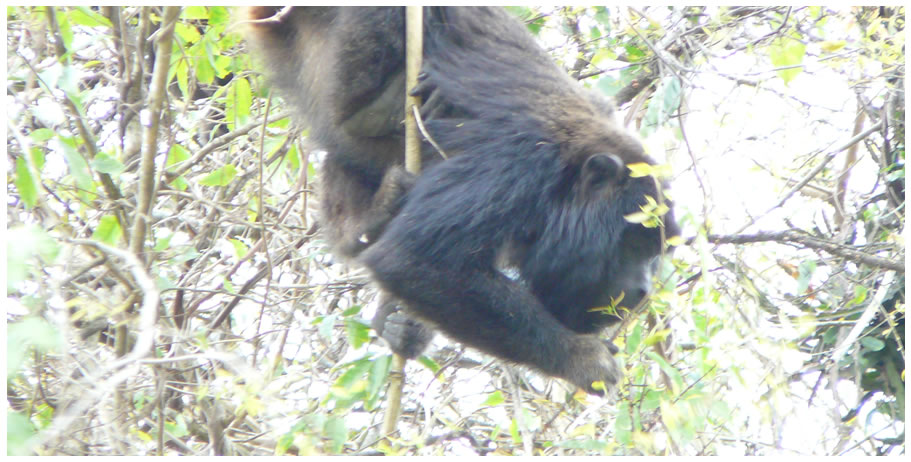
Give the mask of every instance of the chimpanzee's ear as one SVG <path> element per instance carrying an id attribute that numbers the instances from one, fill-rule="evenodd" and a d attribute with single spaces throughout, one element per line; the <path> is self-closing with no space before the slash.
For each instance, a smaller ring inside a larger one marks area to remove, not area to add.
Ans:
<path id="1" fill-rule="evenodd" d="M 596 154 L 589 157 L 582 166 L 582 178 L 584 183 L 588 187 L 608 181 L 620 181 L 625 174 L 625 167 L 623 162 L 618 156 L 611 154 Z"/>

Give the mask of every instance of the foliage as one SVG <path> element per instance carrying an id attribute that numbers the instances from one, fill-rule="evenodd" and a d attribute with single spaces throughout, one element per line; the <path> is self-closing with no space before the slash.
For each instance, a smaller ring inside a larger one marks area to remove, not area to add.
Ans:
<path id="1" fill-rule="evenodd" d="M 306 143 L 306 128 L 292 124 L 247 54 L 229 10 L 222 7 L 184 7 L 171 32 L 167 20 L 174 7 L 7 7 L 7 307 L 8 454 L 57 455 L 158 454 L 208 455 L 331 454 L 765 455 L 904 454 L 904 290 L 904 7 L 511 7 L 572 77 L 616 99 L 620 122 L 641 135 L 651 155 L 668 164 L 636 174 L 670 177 L 676 212 L 686 239 L 661 265 L 651 302 L 614 334 L 625 381 L 606 399 L 571 392 L 563 383 L 437 339 L 429 355 L 409 363 L 400 432 L 387 441 L 378 437 L 391 356 L 368 326 L 375 295 L 363 271 L 332 258 L 316 229 L 312 197 L 322 154 Z M 665 202 L 657 197 L 653 206 L 628 218 L 657 223 Z M 156 93 L 156 74 L 166 84 Z"/>

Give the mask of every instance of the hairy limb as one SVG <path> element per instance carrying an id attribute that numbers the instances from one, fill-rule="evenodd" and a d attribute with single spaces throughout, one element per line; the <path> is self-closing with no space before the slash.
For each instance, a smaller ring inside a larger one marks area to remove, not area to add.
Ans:
<path id="1" fill-rule="evenodd" d="M 410 256 L 408 251 L 391 243 L 384 237 L 362 255 L 362 260 L 373 272 L 376 279 L 385 289 L 402 299 L 411 313 L 429 321 L 451 337 L 502 359 L 536 368 L 547 374 L 563 378 L 591 393 L 601 393 L 591 385 L 599 380 L 609 386 L 616 383 L 621 375 L 607 343 L 592 335 L 579 335 L 560 324 L 528 290 L 495 271 L 453 267 L 440 260 L 428 261 Z"/>
<path id="2" fill-rule="evenodd" d="M 387 341 L 392 351 L 408 359 L 415 359 L 423 353 L 433 338 L 434 332 L 429 326 L 401 312 L 400 302 L 386 292 L 381 292 L 377 312 L 372 321 L 371 325 L 380 337 Z"/>
<path id="3" fill-rule="evenodd" d="M 331 156 L 323 167 L 322 178 L 321 201 L 322 215 L 326 223 L 327 236 L 338 252 L 348 257 L 356 256 L 377 239 L 388 223 L 400 211 L 403 196 L 414 184 L 414 176 L 404 171 L 401 167 L 395 166 L 387 170 L 378 188 L 371 188 L 358 171 L 335 161 Z"/>

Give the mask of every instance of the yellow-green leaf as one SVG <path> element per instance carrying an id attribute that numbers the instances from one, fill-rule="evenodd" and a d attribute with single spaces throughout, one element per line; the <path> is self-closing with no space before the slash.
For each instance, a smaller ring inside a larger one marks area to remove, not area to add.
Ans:
<path id="1" fill-rule="evenodd" d="M 778 68 L 793 66 L 799 66 L 803 61 L 805 54 L 805 45 L 801 42 L 797 40 L 788 38 L 780 38 L 773 43 L 769 50 L 769 55 L 773 65 Z M 802 67 L 792 67 L 787 69 L 779 69 L 778 74 L 783 79 L 786 85 L 803 71 Z"/>
<path id="2" fill-rule="evenodd" d="M 38 188 L 36 180 L 31 174 L 26 161 L 22 156 L 16 159 L 16 175 L 15 184 L 21 199 L 28 208 L 32 208 L 37 202 L 38 198 Z"/>
<path id="3" fill-rule="evenodd" d="M 248 249 L 247 245 L 243 242 L 237 239 L 229 238 L 228 240 L 232 245 L 234 249 L 236 255 L 238 259 L 242 259 L 246 256 Z"/>
<path id="4" fill-rule="evenodd" d="M 235 178 L 237 171 L 235 167 L 232 164 L 228 164 L 214 171 L 201 180 L 200 179 L 200 184 L 204 186 L 227 186 Z"/>
<path id="5" fill-rule="evenodd" d="M 644 212 L 635 212 L 624 216 L 625 220 L 631 223 L 640 224 L 644 223 L 652 217 L 651 214 Z"/>
<path id="6" fill-rule="evenodd" d="M 92 239 L 114 246 L 118 243 L 119 238 L 123 236 L 121 227 L 116 217 L 112 215 L 107 215 L 102 217 L 92 236 Z"/>
<path id="7" fill-rule="evenodd" d="M 502 393 L 502 392 L 498 390 L 491 394 L 487 396 L 489 397 L 481 404 L 488 406 L 497 406 L 505 402 L 505 398 Z"/>
<path id="8" fill-rule="evenodd" d="M 846 46 L 846 41 L 842 40 L 836 41 L 823 41 L 820 45 L 823 51 L 830 52 L 828 53 L 833 53 L 840 50 Z"/>

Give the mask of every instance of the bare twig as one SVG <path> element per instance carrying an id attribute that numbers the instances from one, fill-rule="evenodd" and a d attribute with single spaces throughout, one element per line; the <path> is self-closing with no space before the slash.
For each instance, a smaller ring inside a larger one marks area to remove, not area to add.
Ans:
<path id="1" fill-rule="evenodd" d="M 144 131 L 142 153 L 139 175 L 139 185 L 137 191 L 137 204 L 134 223 L 130 237 L 130 249 L 136 255 L 141 257 L 145 240 L 147 222 L 150 211 L 155 188 L 155 157 L 158 151 L 158 134 L 162 109 L 166 98 L 166 87 L 171 55 L 174 26 L 181 9 L 178 5 L 165 8 L 164 17 L 158 38 L 155 64 L 150 89 L 147 107 L 150 115 L 150 120 Z"/>
<path id="2" fill-rule="evenodd" d="M 893 260 L 871 255 L 856 247 L 844 245 L 824 240 L 796 230 L 787 230 L 775 232 L 766 232 L 744 235 L 707 235 L 707 241 L 718 244 L 740 244 L 772 241 L 782 243 L 796 243 L 811 248 L 825 251 L 833 255 L 873 267 L 884 268 L 904 274 L 904 260 L 903 256 Z"/>
<path id="3" fill-rule="evenodd" d="M 832 363 L 836 364 L 847 351 L 858 339 L 880 308 L 892 284 L 895 275 L 895 271 L 889 271 L 884 275 L 874 296 L 854 325 L 851 330 L 838 346 L 834 349 L 830 359 Z"/>
<path id="4" fill-rule="evenodd" d="M 840 152 L 850 148 L 854 145 L 881 128 L 882 121 L 870 127 L 852 138 L 844 144 L 828 153 L 819 164 L 808 174 L 784 195 L 780 201 L 770 208 L 764 213 L 754 218 L 737 230 L 735 234 L 743 231 L 754 224 L 759 217 L 766 215 L 772 211 L 782 206 L 798 191 L 808 184 L 816 175 L 820 173 L 831 160 Z"/>

